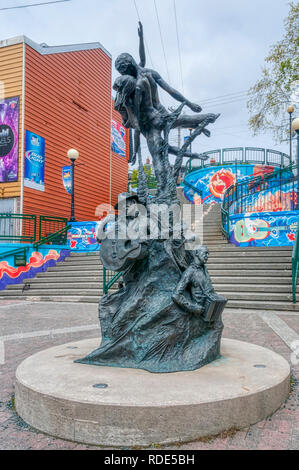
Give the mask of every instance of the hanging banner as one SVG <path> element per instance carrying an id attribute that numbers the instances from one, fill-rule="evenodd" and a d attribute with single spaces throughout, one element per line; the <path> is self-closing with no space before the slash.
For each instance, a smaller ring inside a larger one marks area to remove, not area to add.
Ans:
<path id="1" fill-rule="evenodd" d="M 114 120 L 112 120 L 111 125 L 111 148 L 112 152 L 121 156 L 124 157 L 126 156 L 126 150 L 125 135 L 126 131 L 124 127 Z"/>
<path id="2" fill-rule="evenodd" d="M 70 195 L 72 191 L 71 174 L 71 166 L 64 166 L 62 169 L 62 178 L 65 190 L 66 190 Z"/>
<path id="3" fill-rule="evenodd" d="M 100 249 L 100 245 L 96 237 L 97 232 L 99 224 L 99 221 L 89 221 L 85 222 L 75 222 L 71 223 L 71 227 L 68 232 L 68 245 L 71 250 L 81 251 L 85 251 L 87 252 L 92 251 L 96 251 Z"/>
<path id="4" fill-rule="evenodd" d="M 45 169 L 45 139 L 42 137 L 27 130 L 26 129 L 25 136 L 25 156 L 24 179 L 24 186 L 40 191 L 44 191 L 45 189 L 44 181 Z"/>
<path id="5" fill-rule="evenodd" d="M 0 104 L 0 183 L 10 182 L 14 182 L 18 180 L 18 152 L 19 144 L 18 146 L 19 136 L 19 97 L 14 97 L 5 99 Z"/>

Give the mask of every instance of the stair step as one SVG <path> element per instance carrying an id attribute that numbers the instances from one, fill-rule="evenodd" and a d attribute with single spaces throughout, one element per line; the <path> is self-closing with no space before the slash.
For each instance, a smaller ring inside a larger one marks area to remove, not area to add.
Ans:
<path id="1" fill-rule="evenodd" d="M 38 296 L 53 295 L 57 296 L 64 295 L 77 296 L 100 295 L 102 294 L 102 290 L 99 285 L 98 290 L 94 289 L 76 289 L 72 288 L 66 289 L 62 288 L 58 290 L 56 287 L 52 288 L 33 288 L 26 290 L 22 293 L 22 289 L 17 289 L 15 285 L 15 289 L 7 289 L 1 292 L 1 296 L 17 295 L 21 297 L 26 296 Z M 111 291 L 117 291 L 117 284 L 111 288 Z"/>
<path id="2" fill-rule="evenodd" d="M 87 252 L 71 252 L 70 256 L 71 258 L 74 257 L 84 258 L 97 257 L 99 256 L 99 249 L 98 251 L 86 253 Z"/>
<path id="3" fill-rule="evenodd" d="M 247 284 L 245 285 L 259 284 L 265 286 L 264 288 L 269 285 L 284 285 L 291 286 L 292 280 L 291 275 L 287 277 L 278 276 L 276 277 L 259 277 L 259 272 L 250 277 L 246 276 L 247 277 L 235 276 L 220 276 L 216 274 L 210 276 L 214 285 L 219 284 L 231 284 L 235 286 L 239 284 Z"/>
<path id="4" fill-rule="evenodd" d="M 209 261 L 207 265 L 209 270 L 222 269 L 238 269 L 249 270 L 247 271 L 253 270 L 257 271 L 257 266 L 255 262 L 250 262 L 246 260 L 239 260 L 239 262 L 232 263 L 226 262 L 228 263 L 217 263 Z M 260 268 L 264 270 L 273 269 L 271 270 L 287 271 L 291 271 L 291 263 L 281 263 L 279 264 L 274 262 L 270 263 L 268 260 L 263 263 L 260 263 Z"/>
<path id="5" fill-rule="evenodd" d="M 50 276 L 37 277 L 33 279 L 28 279 L 23 281 L 23 284 L 28 284 L 28 283 L 33 285 L 41 283 L 58 283 L 56 284 L 63 283 L 68 283 L 72 282 L 72 283 L 77 285 L 77 283 L 85 283 L 86 285 L 89 283 L 95 282 L 99 284 L 103 282 L 103 274 L 96 276 L 88 276 L 84 277 L 80 276 L 73 277 L 75 276 L 56 276 L 48 277 Z"/>
<path id="6" fill-rule="evenodd" d="M 57 266 L 63 265 L 68 266 L 97 266 L 102 264 L 99 258 L 82 259 L 82 260 L 75 258 L 71 259 L 70 259 L 60 262 L 57 263 Z"/>
<path id="7" fill-rule="evenodd" d="M 93 289 L 97 290 L 102 289 L 103 283 L 101 279 L 97 282 L 79 282 L 77 281 L 73 282 L 67 281 L 69 282 L 63 282 L 59 281 L 55 282 L 27 282 L 20 285 L 20 289 L 21 291 L 25 284 L 30 286 L 30 290 L 35 289 L 54 289 L 58 292 L 60 290 L 71 289 L 88 290 Z M 11 290 L 16 289 L 16 286 L 9 285 L 6 289 Z M 115 285 L 117 288 L 117 283 Z M 26 291 L 29 292 L 29 290 Z"/>
<path id="8" fill-rule="evenodd" d="M 227 244 L 226 247 L 218 247 L 216 246 L 212 249 L 215 251 L 225 251 L 223 252 L 231 251 L 235 252 L 236 251 L 249 252 L 247 253 L 253 252 L 257 252 L 274 253 L 278 251 L 280 251 L 292 253 L 292 247 L 268 247 L 270 248 L 262 247 L 238 247 L 232 244 Z"/>
<path id="9" fill-rule="evenodd" d="M 227 242 L 225 241 L 220 241 L 208 240 L 203 239 L 202 243 L 203 245 L 207 245 L 212 250 L 214 246 L 226 246 L 227 244 Z"/>
<path id="10" fill-rule="evenodd" d="M 249 257 L 241 256 L 234 256 L 226 257 L 225 260 L 228 264 L 233 263 L 239 263 L 244 261 L 248 264 L 254 263 L 257 267 L 262 264 L 263 266 L 265 263 L 269 264 L 276 263 L 281 263 L 282 265 L 286 265 L 291 264 L 291 257 L 267 257 L 266 261 L 265 259 L 261 254 L 259 257 L 247 256 Z M 209 263 L 214 263 L 223 258 L 218 256 L 219 257 L 212 255 L 214 254 L 210 254 L 209 259 Z M 222 262 L 224 261 L 223 259 Z"/>
<path id="11" fill-rule="evenodd" d="M 66 266 L 64 263 L 58 265 L 58 264 L 54 267 L 52 267 L 48 268 L 47 272 L 51 272 L 55 271 L 56 272 L 60 272 L 69 271 L 69 272 L 73 271 L 77 272 L 84 271 L 96 271 L 96 270 L 101 268 L 101 266 L 91 265 L 93 266 L 88 266 L 74 265 L 76 266 L 70 265 Z"/>
<path id="12" fill-rule="evenodd" d="M 280 302 L 276 301 L 270 302 L 266 302 L 255 300 L 251 300 L 250 302 L 246 301 L 234 300 L 229 300 L 226 306 L 227 308 L 242 309 L 253 309 L 259 311 L 269 310 L 276 311 L 288 311 L 292 312 L 295 311 L 299 311 L 299 302 L 295 304 L 291 302 Z"/>
<path id="13" fill-rule="evenodd" d="M 292 287 L 290 284 L 284 285 L 278 284 L 274 285 L 252 284 L 240 284 L 236 283 L 226 284 L 216 283 L 215 281 L 214 286 L 216 292 L 229 292 L 231 293 L 236 291 L 244 293 L 251 292 L 253 299 L 256 293 L 262 293 L 266 294 L 270 293 L 283 294 L 285 293 L 290 294 L 292 293 Z M 299 286 L 297 290 L 299 293 Z"/>
<path id="14" fill-rule="evenodd" d="M 214 257 L 221 258 L 240 257 L 240 258 L 244 257 L 248 257 L 249 260 L 252 257 L 261 257 L 265 258 L 279 257 L 283 257 L 290 260 L 292 256 L 292 252 L 280 251 L 262 251 L 264 252 L 258 251 L 253 251 L 249 252 L 247 251 L 243 251 L 243 249 L 236 249 L 238 250 L 230 251 L 219 251 L 213 250 L 210 254 L 209 258 Z"/>
<path id="15" fill-rule="evenodd" d="M 96 255 L 88 256 L 70 256 L 65 259 L 65 262 L 68 263 L 78 262 L 80 263 L 89 262 L 93 262 L 99 260 L 100 260 L 100 256 L 99 251 Z"/>
<path id="16" fill-rule="evenodd" d="M 268 293 L 254 292 L 245 292 L 241 291 L 237 292 L 231 292 L 223 291 L 218 289 L 218 293 L 230 300 L 239 300 L 246 301 L 244 300 L 250 301 L 259 300 L 267 302 L 273 302 L 277 301 L 292 302 L 292 294 L 282 293 L 272 293 L 266 294 Z"/>
<path id="17" fill-rule="evenodd" d="M 242 276 L 248 278 L 260 276 L 265 276 L 270 278 L 275 277 L 286 277 L 292 280 L 292 274 L 291 267 L 289 270 L 265 269 L 260 270 L 252 269 L 247 270 L 245 265 L 242 269 L 229 269 L 226 265 L 223 269 L 218 265 L 214 265 L 214 268 L 210 265 L 208 269 L 210 276 Z"/>
<path id="18" fill-rule="evenodd" d="M 29 302 L 35 301 L 44 302 L 42 301 L 64 302 L 68 302 L 89 303 L 96 303 L 98 304 L 101 298 L 101 296 L 65 296 L 42 295 L 32 296 L 23 296 L 21 297 L 16 295 L 12 295 L 8 297 L 11 300 L 18 300 L 22 299 L 22 301 L 31 301 Z M 0 301 L 3 300 L 7 300 L 6 296 L 2 298 L 0 295 Z"/>
<path id="19" fill-rule="evenodd" d="M 75 271 L 63 271 L 59 270 L 58 272 L 55 271 L 51 272 L 47 271 L 44 273 L 40 273 L 33 279 L 46 279 L 46 278 L 50 279 L 58 277 L 77 278 L 75 279 L 83 277 L 82 276 L 82 272 L 81 270 Z M 86 277 L 98 277 L 103 276 L 103 269 L 99 269 L 97 270 L 83 271 L 86 272 Z"/>

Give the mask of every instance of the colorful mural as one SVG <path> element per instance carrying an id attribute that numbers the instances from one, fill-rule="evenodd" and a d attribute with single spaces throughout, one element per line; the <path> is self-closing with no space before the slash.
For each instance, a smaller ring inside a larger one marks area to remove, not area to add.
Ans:
<path id="1" fill-rule="evenodd" d="M 235 245 L 244 247 L 249 246 L 292 246 L 294 242 L 297 226 L 299 214 L 299 211 L 282 211 L 278 212 L 249 213 L 234 215 L 230 216 L 230 235 L 229 242 Z"/>
<path id="2" fill-rule="evenodd" d="M 57 262 L 63 261 L 70 254 L 70 250 L 58 248 L 41 247 L 39 252 L 33 251 L 32 245 L 27 245 L 30 251 L 28 263 L 24 266 L 14 267 L 14 256 L 12 255 L 2 261 L 0 259 L 0 290 L 5 289 L 7 285 L 14 284 L 18 284 L 22 283 L 24 279 L 34 278 L 37 273 L 46 271 L 50 267 L 55 266 Z M 10 248 L 16 248 L 20 247 L 15 244 L 8 247 L 8 245 L 1 245 L 2 251 L 8 250 Z M 26 245 L 21 245 L 19 246 L 23 247 Z"/>
<path id="3" fill-rule="evenodd" d="M 248 195 L 244 202 L 243 207 L 239 204 L 239 206 L 234 209 L 234 203 L 231 207 L 231 210 L 235 212 L 244 212 L 244 211 L 253 213 L 260 212 L 268 212 L 291 211 L 295 209 L 297 200 L 296 185 L 289 184 L 289 188 L 286 186 L 284 191 L 277 190 L 277 187 L 272 189 L 266 190 L 252 195 Z"/>
<path id="4" fill-rule="evenodd" d="M 68 233 L 68 246 L 70 250 L 83 251 L 95 251 L 99 250 L 100 246 L 96 238 L 97 231 L 99 222 L 93 221 L 87 222 L 76 222 L 71 224 L 72 226 Z"/>
<path id="5" fill-rule="evenodd" d="M 264 175 L 274 172 L 274 167 L 265 165 L 241 164 L 233 163 L 229 165 L 207 167 L 193 172 L 186 176 L 185 181 L 193 186 L 193 189 L 186 184 L 184 186 L 184 194 L 188 200 L 195 204 L 210 203 L 221 203 L 225 191 L 233 184 L 253 176 L 260 177 L 260 181 L 262 181 Z"/>

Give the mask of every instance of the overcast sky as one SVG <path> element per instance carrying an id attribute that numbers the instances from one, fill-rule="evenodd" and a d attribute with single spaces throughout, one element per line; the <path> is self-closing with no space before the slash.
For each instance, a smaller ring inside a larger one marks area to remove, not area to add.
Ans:
<path id="1" fill-rule="evenodd" d="M 184 92 L 187 98 L 202 105 L 204 112 L 220 112 L 221 116 L 215 124 L 209 127 L 212 132 L 211 138 L 199 137 L 194 145 L 194 150 L 203 151 L 226 147 L 251 146 L 271 148 L 288 152 L 288 143 L 276 144 L 269 134 L 253 137 L 248 127 L 248 117 L 245 92 L 260 76 L 260 71 L 270 47 L 283 37 L 283 20 L 288 14 L 288 1 L 281 0 L 176 0 L 179 39 L 181 51 L 182 75 L 180 69 L 173 0 L 156 0 L 158 15 L 162 31 L 163 49 L 158 26 L 154 0 L 135 0 L 144 28 L 145 38 L 151 55 L 147 57 L 147 65 L 156 69 L 171 85 Z M 49 45 L 54 45 L 100 41 L 112 55 L 114 60 L 119 53 L 128 52 L 138 59 L 137 15 L 134 0 L 71 0 L 66 2 L 20 9 L 0 11 L 1 40 L 24 34 L 38 43 L 45 42 Z M 50 0 L 0 0 L 0 8 L 46 2 Z M 162 102 L 168 106 L 176 103 L 161 92 Z M 224 95 L 232 95 L 218 100 L 213 100 Z M 147 150 L 143 147 L 143 155 L 146 156 Z M 173 131 L 173 140 L 177 132 Z M 167 59 L 165 63 L 164 51 Z"/>

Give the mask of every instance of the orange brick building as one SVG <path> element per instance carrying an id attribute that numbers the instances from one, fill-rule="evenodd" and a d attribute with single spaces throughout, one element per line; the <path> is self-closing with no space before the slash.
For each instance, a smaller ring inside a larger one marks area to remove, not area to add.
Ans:
<path id="1" fill-rule="evenodd" d="M 125 156 L 118 155 L 111 150 L 111 120 L 121 123 L 121 117 L 112 107 L 111 84 L 112 60 L 109 52 L 99 43 L 83 44 L 51 47 L 37 44 L 26 37 L 23 36 L 0 42 L 0 77 L 2 94 L 1 99 L 18 98 L 18 136 L 14 135 L 18 142 L 17 174 L 8 181 L 0 181 L 0 212 L 14 212 L 18 213 L 70 217 L 70 196 L 65 190 L 62 180 L 62 167 L 71 164 L 66 156 L 68 148 L 76 148 L 80 154 L 75 173 L 75 215 L 77 220 L 95 220 L 95 208 L 102 203 L 110 203 L 114 205 L 117 199 L 117 194 L 127 190 L 128 178 L 129 134 L 124 128 Z M 42 191 L 24 184 L 25 138 L 27 130 L 44 139 L 45 148 L 44 186 Z M 0 152 L 2 131 L 5 144 L 7 127 L 0 127 Z M 1 152 L 0 157 L 0 170 L 5 164 Z M 4 109 L 0 101 L 0 121 Z"/>

